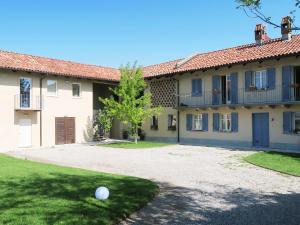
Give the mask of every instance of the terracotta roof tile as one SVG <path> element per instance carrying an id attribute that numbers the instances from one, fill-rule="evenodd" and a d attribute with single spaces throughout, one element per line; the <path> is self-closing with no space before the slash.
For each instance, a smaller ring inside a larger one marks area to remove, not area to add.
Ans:
<path id="1" fill-rule="evenodd" d="M 196 55 L 182 64 L 176 64 L 182 60 L 177 60 L 165 63 L 149 66 L 144 69 L 145 73 L 145 77 L 153 77 L 163 75 L 172 74 L 180 72 L 185 72 L 218 67 L 236 64 L 240 64 L 253 61 L 257 61 L 276 57 L 287 56 L 291 55 L 300 54 L 300 35 L 294 35 L 291 40 L 285 41 L 280 38 L 270 40 L 261 45 L 251 44 L 210 52 Z"/>
<path id="2" fill-rule="evenodd" d="M 27 71 L 32 72 L 47 73 L 56 75 L 69 76 L 71 77 L 86 78 L 104 80 L 118 81 L 120 77 L 119 70 L 114 68 L 104 67 L 93 65 L 84 64 L 61 60 L 48 58 L 10 52 L 4 51 L 0 51 L 0 68 Z"/>

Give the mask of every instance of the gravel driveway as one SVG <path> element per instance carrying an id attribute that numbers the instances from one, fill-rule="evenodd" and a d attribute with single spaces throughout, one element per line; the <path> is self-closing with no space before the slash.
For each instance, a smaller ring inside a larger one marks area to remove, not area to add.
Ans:
<path id="1" fill-rule="evenodd" d="M 121 224 L 211 224 L 234 225 L 238 224 L 245 225 L 249 224 L 300 225 L 300 178 L 294 177 L 263 169 L 243 162 L 241 158 L 253 152 L 221 149 L 208 147 L 184 146 L 176 145 L 152 149 L 140 149 L 134 150 L 109 148 L 84 145 L 70 145 L 66 146 L 37 150 L 27 150 L 11 152 L 9 154 L 19 157 L 77 167 L 100 171 L 136 176 L 154 180 L 161 186 L 161 193 L 147 206 Z"/>

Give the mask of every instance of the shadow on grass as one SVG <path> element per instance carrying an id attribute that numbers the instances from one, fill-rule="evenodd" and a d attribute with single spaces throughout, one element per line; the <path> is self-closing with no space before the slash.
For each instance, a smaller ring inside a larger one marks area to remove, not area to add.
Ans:
<path id="1" fill-rule="evenodd" d="M 195 189 L 171 186 L 167 184 L 162 184 L 162 189 L 159 195 L 145 208 L 140 211 L 124 224 L 137 224 L 141 225 L 146 224 L 184 224 L 224 225 L 239 224 L 246 225 L 255 225 L 259 224 L 278 225 L 299 225 L 300 221 L 300 193 L 277 194 L 279 193 L 265 194 L 257 193 L 250 190 L 241 188 L 233 189 L 232 187 L 210 183 L 201 183 L 200 186 L 204 188 Z M 209 186 L 213 191 L 205 191 Z"/>
<path id="2" fill-rule="evenodd" d="M 0 224 L 65 224 L 97 225 L 102 224 L 111 224 L 133 212 L 140 208 L 153 198 L 158 189 L 153 182 L 133 177 L 123 177 L 104 175 L 89 175 L 85 174 L 81 175 L 74 175 L 59 173 L 50 173 L 44 176 L 36 174 L 24 177 L 14 177 L 0 180 Z M 101 202 L 94 198 L 95 189 L 99 186 L 107 186 L 110 190 L 110 199 Z"/>

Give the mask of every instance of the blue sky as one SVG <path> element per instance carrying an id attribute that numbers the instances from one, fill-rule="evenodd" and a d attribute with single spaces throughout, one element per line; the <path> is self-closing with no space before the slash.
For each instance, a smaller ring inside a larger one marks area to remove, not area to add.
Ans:
<path id="1" fill-rule="evenodd" d="M 0 1 L 0 18 L 1 24 L 0 49 L 13 51 L 98 65 L 118 67 L 122 64 L 138 60 L 139 64 L 146 65 L 154 64 L 187 56 L 196 52 L 205 52 L 247 43 L 253 42 L 254 38 L 253 32 L 255 24 L 261 21 L 247 17 L 242 11 L 236 9 L 236 4 L 234 0 L 152 0 L 100 0 L 96 1 L 88 0 L 50 0 L 46 1 L 28 0 Z M 277 21 L 283 16 L 288 14 L 294 3 L 294 0 L 263 0 L 263 11 Z M 272 37 L 280 37 L 280 31 L 268 25 L 268 34 Z M 300 20 L 300 10 L 297 11 L 298 21 Z"/>

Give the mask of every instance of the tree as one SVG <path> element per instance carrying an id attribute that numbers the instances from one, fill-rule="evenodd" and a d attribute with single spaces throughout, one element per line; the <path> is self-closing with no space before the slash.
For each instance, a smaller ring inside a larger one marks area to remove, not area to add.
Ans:
<path id="1" fill-rule="evenodd" d="M 146 83 L 143 77 L 143 71 L 142 67 L 138 67 L 136 63 L 131 67 L 129 63 L 127 66 L 120 68 L 121 77 L 119 85 L 115 88 L 110 90 L 119 98 L 117 99 L 112 96 L 109 98 L 101 99 L 101 101 L 104 105 L 107 112 L 110 117 L 114 117 L 118 119 L 124 123 L 129 125 L 129 131 L 132 136 L 134 136 L 135 142 L 137 144 L 138 130 L 143 122 L 151 117 L 151 116 L 160 114 L 161 107 L 153 107 L 151 100 L 151 93 L 146 91 L 145 93 Z"/>
<path id="2" fill-rule="evenodd" d="M 98 114 L 97 121 L 97 122 L 101 127 L 103 130 L 103 132 L 104 136 L 108 134 L 110 132 L 112 125 L 112 120 L 113 120 L 111 116 L 109 114 L 106 109 L 101 110 Z M 100 129 L 100 127 L 97 128 Z"/>
<path id="3" fill-rule="evenodd" d="M 273 21 L 271 17 L 265 15 L 262 11 L 261 0 L 236 0 L 237 4 L 238 4 L 237 8 L 242 9 L 245 13 L 248 16 L 254 18 L 258 18 L 264 22 L 274 26 L 275 28 L 279 28 L 281 27 L 280 23 L 277 23 Z M 295 0 L 294 9 L 293 8 L 290 12 L 290 16 L 292 23 L 292 25 L 291 30 L 297 31 L 295 30 L 300 30 L 300 27 L 295 24 L 296 18 L 295 14 L 296 10 L 300 8 L 300 0 Z"/>

